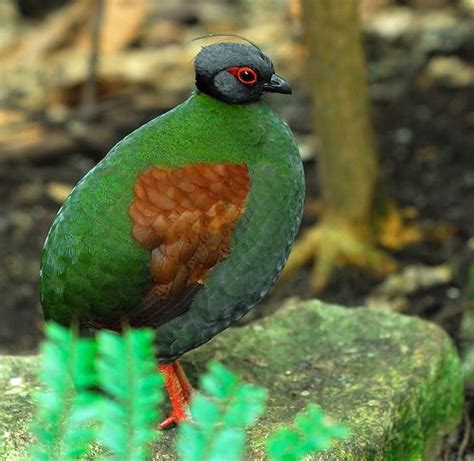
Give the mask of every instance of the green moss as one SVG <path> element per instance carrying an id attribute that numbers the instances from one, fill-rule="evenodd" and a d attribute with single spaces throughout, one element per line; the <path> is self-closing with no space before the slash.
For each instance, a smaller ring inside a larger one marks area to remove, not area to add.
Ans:
<path id="1" fill-rule="evenodd" d="M 0 459 L 8 461 L 22 460 L 27 459 L 27 446 L 32 438 L 29 429 L 29 423 L 34 411 L 34 406 L 32 402 L 32 394 L 37 388 L 36 375 L 39 369 L 39 361 L 37 357 L 18 357 L 2 356 L 0 362 Z"/>
<path id="2" fill-rule="evenodd" d="M 467 285 L 467 295 L 469 300 L 463 315 L 460 332 L 464 374 L 467 385 L 471 387 L 474 386 L 474 264 L 470 268 Z"/>
<path id="3" fill-rule="evenodd" d="M 335 420 L 350 427 L 352 435 L 348 441 L 336 445 L 331 452 L 314 458 L 318 460 L 405 460 L 432 459 L 432 449 L 438 445 L 441 437 L 455 427 L 463 408 L 463 384 L 459 359 L 447 334 L 434 325 L 418 319 L 378 310 L 341 308 L 312 301 L 288 305 L 275 315 L 243 328 L 230 329 L 217 337 L 209 344 L 187 355 L 183 363 L 194 383 L 210 359 L 221 361 L 247 381 L 269 389 L 268 411 L 250 433 L 248 459 L 263 459 L 267 435 L 283 424 L 290 424 L 296 414 L 313 401 Z M 0 428 L 9 433 L 7 448 L 0 452 L 0 459 L 14 460 L 13 450 L 21 450 L 28 438 L 24 423 L 31 414 L 30 390 L 35 384 L 31 377 L 36 358 L 6 358 L 0 359 L 0 391 L 6 390 L 9 397 L 0 404 Z M 156 448 L 157 459 L 164 460 L 176 459 L 174 455 L 175 430 L 165 432 Z M 25 385 L 24 392 L 11 394 L 11 379 L 21 376 Z"/>

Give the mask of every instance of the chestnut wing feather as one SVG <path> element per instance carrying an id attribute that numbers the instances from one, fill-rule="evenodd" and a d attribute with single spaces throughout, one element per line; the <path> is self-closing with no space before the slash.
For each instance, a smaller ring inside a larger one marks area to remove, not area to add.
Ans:
<path id="1" fill-rule="evenodd" d="M 174 169 L 154 167 L 140 174 L 134 186 L 134 199 L 128 210 L 133 223 L 132 233 L 135 240 L 142 246 L 150 251 L 150 264 L 152 279 L 152 288 L 145 295 L 142 303 L 129 317 L 128 322 L 134 326 L 158 326 L 185 312 L 196 294 L 205 284 L 205 275 L 213 267 L 229 255 L 232 231 L 243 212 L 250 185 L 247 166 L 232 164 L 197 164 Z"/>

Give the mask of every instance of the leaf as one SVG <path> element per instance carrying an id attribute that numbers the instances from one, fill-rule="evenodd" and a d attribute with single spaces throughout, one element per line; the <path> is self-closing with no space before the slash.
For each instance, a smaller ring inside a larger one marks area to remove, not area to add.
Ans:
<path id="1" fill-rule="evenodd" d="M 205 394 L 196 394 L 191 403 L 190 410 L 193 420 L 182 423 L 178 429 L 177 450 L 181 459 L 187 461 L 215 461 L 222 460 L 231 461 L 240 459 L 245 447 L 246 436 L 245 429 L 253 424 L 263 412 L 267 395 L 266 390 L 249 384 L 241 383 L 235 375 L 220 364 L 212 363 L 209 367 L 209 372 L 200 379 L 201 387 Z"/>
<path id="2" fill-rule="evenodd" d="M 265 389 L 255 387 L 244 383 L 241 387 L 236 390 L 233 402 L 228 411 L 224 421 L 224 425 L 235 426 L 250 426 L 264 412 L 264 404 L 266 400 L 267 393 Z"/>
<path id="3" fill-rule="evenodd" d="M 236 428 L 229 427 L 225 427 L 218 431 L 214 437 L 212 445 L 210 446 L 208 454 L 206 458 L 207 461 L 221 461 L 224 459 L 227 461 L 237 461 L 241 459 L 243 453 L 246 436 L 245 432 Z"/>
<path id="4" fill-rule="evenodd" d="M 154 346 L 154 334 L 151 330 L 143 329 L 130 329 L 122 336 L 106 331 L 100 332 L 97 337 L 98 349 L 97 371 L 99 384 L 105 393 L 101 401 L 99 418 L 100 426 L 98 437 L 102 444 L 110 451 L 110 457 L 104 459 L 132 459 L 137 461 L 149 459 L 149 444 L 158 438 L 158 406 L 163 397 L 162 389 L 163 383 L 161 376 L 157 371 Z"/>
<path id="5" fill-rule="evenodd" d="M 228 396 L 233 387 L 237 382 L 237 377 L 235 376 L 222 365 L 218 363 L 210 363 L 209 368 L 210 374 L 204 375 L 201 379 L 201 388 L 207 392 L 209 396 L 222 399 Z"/>
<path id="6" fill-rule="evenodd" d="M 38 442 L 31 452 L 33 459 L 39 460 L 43 459 L 64 461 L 76 459 L 87 454 L 90 444 L 94 437 L 95 430 L 91 424 L 96 418 L 96 397 L 89 389 L 97 384 L 96 374 L 94 368 L 95 350 L 95 344 L 92 340 L 78 337 L 74 331 L 53 323 L 48 323 L 45 328 L 46 340 L 42 345 L 41 369 L 39 375 L 42 389 L 36 396 L 37 412 L 32 428 Z"/>
<path id="7" fill-rule="evenodd" d="M 202 431 L 200 425 L 199 427 L 185 422 L 180 425 L 178 429 L 179 431 L 176 446 L 177 451 L 181 459 L 187 461 L 199 461 L 203 459 L 203 455 L 206 448 L 206 435 L 207 431 Z"/>
<path id="8" fill-rule="evenodd" d="M 271 460 L 286 461 L 298 460 L 297 448 L 300 442 L 300 438 L 298 434 L 287 428 L 281 428 L 275 433 L 267 443 L 267 453 Z"/>
<path id="9" fill-rule="evenodd" d="M 349 430 L 341 426 L 334 425 L 328 421 L 321 410 L 315 404 L 310 404 L 305 411 L 299 414 L 295 419 L 295 429 L 285 428 L 280 429 L 267 440 L 267 454 L 272 461 L 297 461 L 310 454 L 320 452 L 329 448 L 336 439 L 345 439 L 349 434 Z"/>
<path id="10" fill-rule="evenodd" d="M 201 394 L 197 394 L 193 399 L 193 413 L 194 419 L 196 423 L 202 425 L 203 428 L 209 428 L 211 431 L 213 427 L 218 422 L 220 414 L 220 410 L 217 403 Z"/>

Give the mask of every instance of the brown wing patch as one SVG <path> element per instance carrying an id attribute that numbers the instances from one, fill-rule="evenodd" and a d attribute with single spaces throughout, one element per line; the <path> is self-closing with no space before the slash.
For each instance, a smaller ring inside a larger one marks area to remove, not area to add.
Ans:
<path id="1" fill-rule="evenodd" d="M 244 165 L 226 164 L 199 164 L 175 169 L 151 168 L 140 175 L 134 187 L 134 199 L 128 210 L 133 222 L 133 237 L 144 247 L 151 251 L 151 267 L 154 283 L 153 299 L 157 296 L 166 303 L 186 296 L 191 287 L 202 285 L 207 271 L 228 256 L 232 231 L 243 212 L 249 188 L 248 168 Z"/>

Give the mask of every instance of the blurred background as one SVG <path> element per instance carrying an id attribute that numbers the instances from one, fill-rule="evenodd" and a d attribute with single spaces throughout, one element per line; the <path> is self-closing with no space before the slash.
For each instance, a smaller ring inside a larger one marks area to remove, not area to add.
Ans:
<path id="1" fill-rule="evenodd" d="M 429 319 L 445 328 L 469 359 L 474 334 L 469 314 L 474 296 L 474 212 L 474 0 L 363 0 L 357 2 L 358 16 L 349 16 L 331 29 L 331 17 L 324 18 L 313 8 L 315 0 L 166 0 L 0 0 L 0 353 L 22 354 L 35 351 L 41 335 L 42 318 L 37 289 L 41 248 L 54 216 L 73 185 L 127 133 L 184 100 L 193 88 L 193 59 L 200 47 L 224 38 L 191 40 L 210 33 L 237 33 L 259 44 L 273 60 L 278 73 L 292 82 L 293 97 L 267 96 L 268 103 L 287 121 L 296 135 L 305 164 L 307 195 L 304 220 L 295 255 L 290 260 L 290 269 L 251 317 L 267 314 L 280 306 L 284 299 L 313 297 L 350 306 L 367 304 Z M 349 129 L 340 135 L 359 158 L 330 155 L 335 136 L 327 136 L 323 104 L 334 105 L 346 117 L 341 124 Z M 337 92 L 317 65 L 327 59 L 328 49 L 335 67 L 333 84 L 351 85 L 353 74 L 355 104 L 362 100 L 361 116 L 346 111 L 345 99 L 331 99 Z M 355 202 L 330 199 L 345 194 L 324 177 L 346 184 Z M 344 170 L 354 170 L 361 169 L 359 182 L 346 181 Z M 356 69 L 346 67 L 346 58 L 356 54 Z M 361 140 L 350 134 L 351 127 L 366 137 Z M 366 61 L 356 46 L 360 36 Z M 363 202 L 366 209 L 351 213 Z M 368 87 L 368 104 L 363 103 Z"/>

